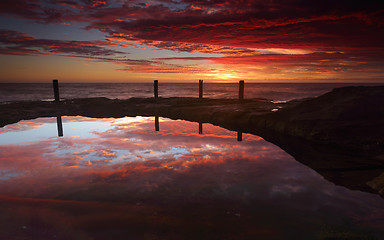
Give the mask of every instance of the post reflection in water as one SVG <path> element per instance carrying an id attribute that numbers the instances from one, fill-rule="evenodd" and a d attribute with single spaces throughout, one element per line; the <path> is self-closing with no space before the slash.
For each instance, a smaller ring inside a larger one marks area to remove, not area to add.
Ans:
<path id="1" fill-rule="evenodd" d="M 201 134 L 202 136 L 203 132 L 203 123 L 201 122 L 199 122 L 199 134 Z"/>
<path id="2" fill-rule="evenodd" d="M 239 131 L 237 133 L 237 141 L 241 142 L 242 140 L 242 133 L 243 132 Z"/>
<path id="3" fill-rule="evenodd" d="M 155 116 L 155 131 L 159 131 L 159 117 L 157 116 Z"/>
<path id="4" fill-rule="evenodd" d="M 59 137 L 63 137 L 63 131 L 62 120 L 62 116 L 57 116 L 57 127 L 58 135 Z"/>
<path id="5" fill-rule="evenodd" d="M 0 239 L 200 239 L 331 239 L 341 235 L 359 239 L 381 236 L 384 228 L 384 201 L 376 195 L 350 190 L 327 181 L 311 169 L 299 163 L 278 147 L 254 135 L 231 131 L 206 123 L 202 134 L 202 123 L 199 123 L 199 132 L 196 131 L 196 123 L 155 117 L 155 132 L 153 128 L 153 117 L 91 119 L 83 117 L 63 117 L 62 121 L 66 131 L 66 135 L 57 139 L 55 130 L 62 118 L 43 118 L 20 122 L 0 129 L 0 235 Z M 158 133 L 160 120 L 162 124 L 162 131 Z"/>

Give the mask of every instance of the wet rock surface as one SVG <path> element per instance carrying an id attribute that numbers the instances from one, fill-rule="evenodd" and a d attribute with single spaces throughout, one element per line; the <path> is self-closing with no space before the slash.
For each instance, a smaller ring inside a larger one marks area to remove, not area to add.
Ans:
<path id="1" fill-rule="evenodd" d="M 384 160 L 384 105 L 384 86 L 380 87 L 349 87 L 336 89 L 331 92 L 316 98 L 305 101 L 290 109 L 282 109 L 282 111 L 267 115 L 255 120 L 255 124 L 259 126 L 265 125 L 266 130 L 282 133 L 286 135 L 298 137 L 314 142 L 318 143 L 331 145 L 349 149 L 378 159 Z"/>
<path id="2" fill-rule="evenodd" d="M 133 98 L 126 100 L 115 100 L 104 98 L 95 98 L 64 100 L 57 102 L 15 102 L 0 105 L 0 127 L 23 120 L 33 119 L 40 117 L 52 117 L 64 115 L 71 116 L 79 115 L 89 117 L 159 116 L 168 118 L 211 123 L 231 130 L 256 134 L 277 145 L 289 153 L 299 161 L 315 170 L 332 182 L 354 189 L 384 193 L 384 126 L 384 86 L 376 87 L 350 87 L 338 88 L 317 98 L 310 99 L 296 100 L 286 103 L 275 104 L 266 99 L 247 99 L 242 101 L 231 99 L 162 98 Z"/>

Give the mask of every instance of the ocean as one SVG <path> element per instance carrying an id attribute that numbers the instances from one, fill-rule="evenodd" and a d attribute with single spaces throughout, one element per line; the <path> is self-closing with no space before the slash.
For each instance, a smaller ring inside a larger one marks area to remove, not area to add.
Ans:
<path id="1" fill-rule="evenodd" d="M 380 84 L 332 83 L 249 83 L 245 82 L 244 98 L 264 98 L 276 101 L 286 101 L 318 96 L 330 91 L 334 88 L 346 86 L 367 85 L 378 85 Z M 153 97 L 153 83 L 59 83 L 60 95 L 60 99 L 68 99 L 98 97 L 106 97 L 112 99 L 146 98 Z M 52 83 L 0 83 L 0 102 L 43 100 L 47 101 L 54 99 L 53 94 Z M 159 97 L 198 97 L 198 83 L 163 83 L 159 82 Z M 238 98 L 238 83 L 204 83 L 204 98 L 226 98 L 224 99 Z"/>

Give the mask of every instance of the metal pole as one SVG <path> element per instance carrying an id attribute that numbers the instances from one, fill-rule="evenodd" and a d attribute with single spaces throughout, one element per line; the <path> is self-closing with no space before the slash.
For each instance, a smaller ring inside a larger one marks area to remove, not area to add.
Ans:
<path id="1" fill-rule="evenodd" d="M 54 96 L 56 102 L 59 102 L 60 101 L 59 92 L 58 80 L 53 80 L 53 84 Z"/>
<path id="2" fill-rule="evenodd" d="M 154 80 L 154 98 L 158 98 L 158 80 Z"/>
<path id="3" fill-rule="evenodd" d="M 240 81 L 239 82 L 239 100 L 243 100 L 244 98 L 244 81 L 242 80 Z"/>
<path id="4" fill-rule="evenodd" d="M 199 99 L 202 99 L 203 97 L 203 80 L 199 80 Z"/>

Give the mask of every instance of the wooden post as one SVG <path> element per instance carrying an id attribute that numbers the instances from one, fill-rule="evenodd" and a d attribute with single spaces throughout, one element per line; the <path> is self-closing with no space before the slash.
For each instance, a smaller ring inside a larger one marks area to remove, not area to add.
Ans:
<path id="1" fill-rule="evenodd" d="M 199 134 L 203 134 L 203 126 L 202 122 L 199 122 Z"/>
<path id="2" fill-rule="evenodd" d="M 159 117 L 157 116 L 155 116 L 155 131 L 159 131 Z"/>
<path id="3" fill-rule="evenodd" d="M 60 101 L 59 92 L 58 80 L 53 80 L 53 84 L 54 96 L 56 102 L 59 102 Z"/>
<path id="4" fill-rule="evenodd" d="M 57 122 L 58 136 L 61 137 L 63 136 L 63 131 L 62 120 L 61 116 L 57 116 Z"/>
<path id="5" fill-rule="evenodd" d="M 244 81 L 242 80 L 240 81 L 239 82 L 239 100 L 243 100 L 244 98 Z"/>
<path id="6" fill-rule="evenodd" d="M 199 80 L 199 99 L 202 99 L 203 97 L 203 80 Z"/>
<path id="7" fill-rule="evenodd" d="M 158 98 L 158 80 L 154 80 L 154 98 Z"/>
<path id="8" fill-rule="evenodd" d="M 242 132 L 238 131 L 237 134 L 237 141 L 240 141 L 238 142 L 242 141 Z"/>

